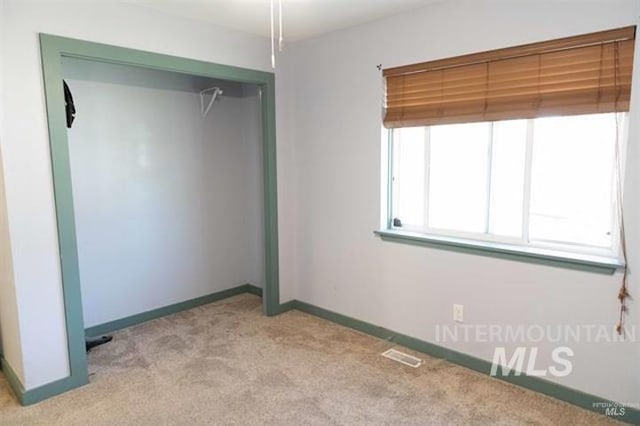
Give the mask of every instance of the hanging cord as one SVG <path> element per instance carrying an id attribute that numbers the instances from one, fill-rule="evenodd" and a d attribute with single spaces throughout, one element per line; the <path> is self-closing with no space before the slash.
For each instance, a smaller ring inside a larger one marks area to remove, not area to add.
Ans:
<path id="1" fill-rule="evenodd" d="M 484 121 L 488 121 L 486 117 L 488 108 L 489 87 L 490 65 L 488 60 L 485 64 L 485 86 L 484 91 L 483 114 L 483 119 Z"/>
<path id="2" fill-rule="evenodd" d="M 621 168 L 621 150 L 619 138 L 619 125 L 618 113 L 615 113 L 616 137 L 616 148 L 615 152 L 616 162 L 616 180 L 618 204 L 618 216 L 620 247 L 624 267 L 621 286 L 619 290 L 618 297 L 620 303 L 619 320 L 616 329 L 619 335 L 624 335 L 624 322 L 627 309 L 626 302 L 630 295 L 628 291 L 628 271 L 629 267 L 628 263 L 624 221 L 622 197 L 622 185 L 623 187 Z"/>
<path id="3" fill-rule="evenodd" d="M 282 10 L 283 0 L 278 0 L 278 5 L 279 27 L 279 38 L 278 42 L 279 52 L 282 52 L 284 43 L 283 32 L 283 17 Z"/>
<path id="4" fill-rule="evenodd" d="M 618 299 L 620 304 L 619 319 L 616 328 L 617 333 L 624 336 L 624 322 L 627 309 L 627 300 L 630 296 L 628 289 L 628 272 L 629 268 L 627 260 L 627 251 L 624 222 L 623 201 L 622 151 L 620 133 L 620 126 L 618 109 L 619 95 L 618 80 L 619 58 L 619 46 L 618 42 L 614 42 L 614 113 L 616 130 L 615 135 L 616 139 L 615 150 L 616 171 L 615 175 L 616 179 L 617 211 L 620 245 L 620 249 L 624 266 L 622 281 L 618 295 Z"/>
<path id="5" fill-rule="evenodd" d="M 271 46 L 271 65 L 274 70 L 276 65 L 275 30 L 275 9 L 274 0 L 270 0 L 270 24 Z M 278 0 L 278 51 L 282 52 L 284 44 L 283 29 L 283 0 Z"/>
<path id="6" fill-rule="evenodd" d="M 274 0 L 270 0 L 270 9 L 271 41 L 271 62 L 272 68 L 276 69 L 275 68 L 275 42 L 274 19 Z"/>

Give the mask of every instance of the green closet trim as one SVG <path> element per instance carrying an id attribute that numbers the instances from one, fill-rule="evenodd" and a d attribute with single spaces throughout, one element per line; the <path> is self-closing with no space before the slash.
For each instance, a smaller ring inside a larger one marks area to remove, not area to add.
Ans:
<path id="1" fill-rule="evenodd" d="M 88 382 L 82 382 L 80 377 L 70 378 L 64 378 L 29 390 L 25 390 L 21 382 L 6 360 L 2 358 L 1 363 L 3 372 L 11 388 L 21 405 L 30 405 L 51 397 L 65 392 L 86 384 Z"/>
<path id="2" fill-rule="evenodd" d="M 560 253 L 552 250 L 528 248 L 508 245 L 506 244 L 467 240 L 458 238 L 420 234 L 420 233 L 395 230 L 381 230 L 373 232 L 385 241 L 448 250 L 458 252 L 544 265 L 604 274 L 613 274 L 617 270 L 625 267 L 622 263 L 616 260 L 597 256 L 566 253 Z"/>
<path id="3" fill-rule="evenodd" d="M 85 329 L 85 334 L 90 337 L 94 337 L 123 329 L 132 326 L 173 314 L 241 294 L 246 293 L 261 295 L 261 288 L 249 284 L 245 284 L 228 289 L 170 305 L 137 314 L 120 319 L 97 325 Z"/>
<path id="4" fill-rule="evenodd" d="M 246 292 L 253 294 L 262 298 L 263 292 L 262 288 L 251 284 L 246 284 Z M 279 306 L 278 308 L 278 313 L 279 311 Z"/>
<path id="5" fill-rule="evenodd" d="M 306 313 L 390 342 L 390 345 L 399 345 L 438 358 L 445 359 L 452 363 L 489 375 L 491 370 L 491 362 L 409 336 L 360 320 L 300 301 L 294 300 L 281 305 L 283 311 L 294 309 Z M 511 375 L 494 377 L 494 379 L 506 381 L 512 384 L 538 392 L 600 414 L 607 415 L 604 407 L 593 404 L 602 403 L 616 404 L 615 402 L 536 377 L 523 375 Z M 640 410 L 630 407 L 625 407 L 625 414 L 609 418 L 632 424 L 640 424 Z"/>
<path id="6" fill-rule="evenodd" d="M 68 346 L 70 376 L 38 389 L 35 395 L 42 399 L 87 383 L 88 378 L 77 249 L 67 134 L 63 92 L 61 61 L 64 56 L 100 62 L 128 65 L 259 85 L 261 92 L 263 127 L 263 176 L 266 282 L 262 309 L 267 316 L 279 313 L 277 191 L 275 108 L 275 79 L 273 73 L 225 65 L 91 42 L 44 34 L 40 34 L 40 47 L 49 135 L 56 215 Z M 34 398 L 23 398 L 26 404 Z"/>

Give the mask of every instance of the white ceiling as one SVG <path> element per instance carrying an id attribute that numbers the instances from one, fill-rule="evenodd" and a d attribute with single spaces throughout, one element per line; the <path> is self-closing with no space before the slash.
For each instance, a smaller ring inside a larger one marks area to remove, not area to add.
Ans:
<path id="1" fill-rule="evenodd" d="M 296 41 L 416 9 L 438 0 L 283 0 L 283 31 L 285 40 Z M 180 16 L 207 21 L 219 25 L 266 37 L 270 37 L 270 0 L 123 0 L 126 2 Z M 274 0 L 276 11 L 278 0 Z"/>

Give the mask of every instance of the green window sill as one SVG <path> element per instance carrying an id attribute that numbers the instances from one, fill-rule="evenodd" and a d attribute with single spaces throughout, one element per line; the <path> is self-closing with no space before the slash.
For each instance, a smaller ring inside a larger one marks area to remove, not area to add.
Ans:
<path id="1" fill-rule="evenodd" d="M 422 234 L 418 233 L 394 230 L 381 230 L 373 232 L 385 241 L 435 248 L 465 253 L 539 264 L 577 270 L 606 274 L 613 274 L 617 270 L 625 267 L 618 259 L 599 256 L 569 253 L 555 250 L 515 246 L 510 244 L 476 241 L 465 239 Z"/>

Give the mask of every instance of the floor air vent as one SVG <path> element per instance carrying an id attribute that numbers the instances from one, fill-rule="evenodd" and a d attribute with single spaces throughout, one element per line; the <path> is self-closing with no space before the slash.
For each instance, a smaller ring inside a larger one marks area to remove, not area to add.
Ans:
<path id="1" fill-rule="evenodd" d="M 415 368 L 419 367 L 422 364 L 422 360 L 418 358 L 394 349 L 390 349 L 381 354 L 385 357 L 401 363 L 409 366 Z"/>

